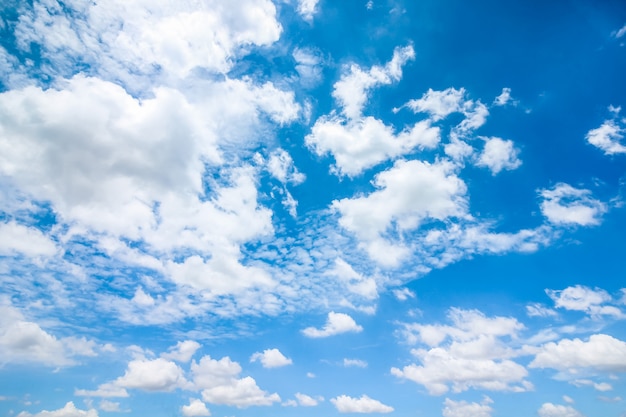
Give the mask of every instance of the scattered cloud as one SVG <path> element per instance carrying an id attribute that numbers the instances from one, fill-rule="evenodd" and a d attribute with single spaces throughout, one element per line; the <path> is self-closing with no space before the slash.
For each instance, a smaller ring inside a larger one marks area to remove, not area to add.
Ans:
<path id="1" fill-rule="evenodd" d="M 559 183 L 551 189 L 540 190 L 539 195 L 544 198 L 540 206 L 543 215 L 552 223 L 558 225 L 568 225 L 591 226 L 600 224 L 602 215 L 607 211 L 606 205 L 600 201 L 591 197 L 591 191 L 586 189 L 581 189 L 575 188 L 568 184 L 563 183 Z"/>
<path id="2" fill-rule="evenodd" d="M 520 151 L 514 145 L 513 141 L 494 137 L 489 138 L 482 138 L 485 142 L 484 148 L 482 152 L 478 157 L 476 164 L 478 166 L 486 167 L 495 175 L 504 170 L 513 170 L 521 166 L 522 162 L 518 157 Z"/>
<path id="3" fill-rule="evenodd" d="M 625 25 L 614 33 L 614 37 L 617 39 L 621 38 L 622 37 L 626 34 L 626 23 Z"/>
<path id="4" fill-rule="evenodd" d="M 312 338 L 323 338 L 339 334 L 350 332 L 360 332 L 364 329 L 355 322 L 353 318 L 346 314 L 342 313 L 329 312 L 327 321 L 323 328 L 319 329 L 312 327 L 305 328 L 302 332 L 305 336 Z"/>
<path id="5" fill-rule="evenodd" d="M 581 311 L 585 312 L 594 317 L 606 315 L 618 318 L 624 317 L 624 313 L 618 308 L 607 304 L 613 301 L 612 297 L 604 290 L 598 288 L 594 289 L 585 286 L 577 285 L 576 286 L 568 287 L 563 290 L 546 290 L 547 295 L 554 301 L 556 308 L 562 308 L 566 310 Z"/>
<path id="6" fill-rule="evenodd" d="M 182 406 L 181 410 L 184 416 L 189 417 L 206 416 L 210 416 L 211 414 L 207 407 L 205 403 L 198 399 L 191 399 L 189 405 Z"/>
<path id="7" fill-rule="evenodd" d="M 343 361 L 343 366 L 346 367 L 354 367 L 365 368 L 369 365 L 368 364 L 367 362 L 359 359 L 354 359 L 344 358 Z"/>
<path id="8" fill-rule="evenodd" d="M 496 106 L 504 106 L 509 103 L 515 103 L 515 101 L 512 101 L 511 92 L 511 88 L 505 88 L 507 87 L 503 88 L 501 94 L 495 98 L 493 104 Z"/>
<path id="9" fill-rule="evenodd" d="M 444 406 L 442 413 L 443 417 L 491 417 L 493 410 L 489 405 L 493 401 L 488 397 L 487 397 L 480 403 L 474 403 L 476 402 L 469 403 L 465 401 L 454 401 L 448 398 L 445 399 Z"/>
<path id="10" fill-rule="evenodd" d="M 278 349 L 274 348 L 275 349 L 267 349 L 262 352 L 257 352 L 252 355 L 250 359 L 250 362 L 260 361 L 264 368 L 273 368 L 285 366 L 293 364 L 292 359 L 285 357 Z"/>
<path id="11" fill-rule="evenodd" d="M 161 355 L 164 359 L 169 359 L 174 361 L 186 363 L 189 362 L 195 353 L 201 346 L 198 342 L 191 340 L 185 340 L 187 341 L 178 342 L 176 346 L 172 347 L 169 352 L 165 353 Z"/>
<path id="12" fill-rule="evenodd" d="M 184 371 L 175 363 L 162 358 L 158 358 L 153 360 L 143 359 L 137 359 L 129 362 L 125 374 L 117 379 L 114 383 L 118 387 L 130 389 L 137 389 L 156 392 L 168 392 L 178 388 L 184 387 L 187 383 L 184 376 Z"/>
<path id="13" fill-rule="evenodd" d="M 586 138 L 587 142 L 595 146 L 601 150 L 607 155 L 623 154 L 626 153 L 626 145 L 622 144 L 621 140 L 623 139 L 626 129 L 614 120 L 607 120 L 599 127 L 591 130 L 587 133 Z"/>
<path id="14" fill-rule="evenodd" d="M 330 400 L 335 406 L 340 413 L 389 413 L 394 411 L 393 407 L 384 404 L 377 400 L 371 398 L 366 395 L 363 395 L 359 398 L 355 398 L 344 395 L 341 395 Z"/>
<path id="15" fill-rule="evenodd" d="M 317 11 L 317 7 L 320 0 L 297 0 L 298 2 L 297 11 L 302 17 L 305 21 L 312 22 L 313 18 Z"/>
<path id="16" fill-rule="evenodd" d="M 539 417 L 584 417 L 584 415 L 579 412 L 572 407 L 571 406 L 557 405 L 550 403 L 545 403 L 539 408 L 538 413 Z"/>
<path id="17" fill-rule="evenodd" d="M 410 290 L 411 289 L 405 288 L 401 288 L 403 289 L 396 289 L 392 290 L 393 295 L 400 301 L 405 301 L 410 298 L 415 298 L 415 293 Z"/>
<path id="18" fill-rule="evenodd" d="M 321 400 L 322 401 L 324 400 L 321 397 L 317 399 L 302 393 L 296 393 L 295 396 L 300 406 L 308 407 L 317 406 Z"/>
<path id="19" fill-rule="evenodd" d="M 47 411 L 45 410 L 38 413 L 33 414 L 26 412 L 22 412 L 17 415 L 17 417 L 98 417 L 98 413 L 95 409 L 85 410 L 81 410 L 76 408 L 73 402 L 69 402 L 62 408 L 57 410 L 51 411 Z"/>

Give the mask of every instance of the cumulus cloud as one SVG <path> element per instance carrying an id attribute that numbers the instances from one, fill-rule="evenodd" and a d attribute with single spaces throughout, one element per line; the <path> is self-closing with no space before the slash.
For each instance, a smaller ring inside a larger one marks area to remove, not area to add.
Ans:
<path id="1" fill-rule="evenodd" d="M 489 405 L 492 401 L 488 396 L 480 403 L 474 403 L 476 402 L 469 403 L 465 401 L 454 401 L 448 398 L 445 399 L 444 406 L 442 413 L 443 417 L 490 417 L 493 410 Z"/>
<path id="2" fill-rule="evenodd" d="M 616 317 L 623 317 L 624 315 L 619 308 L 606 304 L 613 301 L 611 296 L 605 291 L 599 288 L 593 289 L 585 286 L 577 285 L 576 286 L 568 287 L 562 290 L 555 290 L 547 289 L 546 293 L 554 302 L 556 307 L 568 310 L 583 311 L 593 316 L 609 315 Z"/>
<path id="3" fill-rule="evenodd" d="M 626 342 L 605 334 L 594 334 L 585 341 L 578 339 L 563 339 L 557 342 L 551 342 L 542 346 L 528 367 L 535 368 L 548 368 L 557 370 L 570 375 L 577 375 L 582 370 L 587 370 L 601 372 L 626 372 Z"/>
<path id="4" fill-rule="evenodd" d="M 289 183 L 296 185 L 301 184 L 306 178 L 304 174 L 300 173 L 295 166 L 291 155 L 283 149 L 279 148 L 272 153 L 267 164 L 270 174 L 279 181 L 284 184 Z"/>
<path id="5" fill-rule="evenodd" d="M 622 154 L 626 153 L 626 145 L 622 144 L 621 140 L 623 139 L 626 129 L 613 120 L 606 120 L 600 127 L 591 130 L 586 134 L 586 139 L 590 144 L 595 146 L 601 150 L 607 155 Z"/>
<path id="6" fill-rule="evenodd" d="M 319 403 L 319 401 L 323 401 L 323 398 L 319 397 L 321 398 L 316 399 L 312 397 L 305 394 L 300 393 L 296 393 L 295 396 L 300 406 L 308 407 L 317 406 Z"/>
<path id="7" fill-rule="evenodd" d="M 333 269 L 328 274 L 333 275 L 346 283 L 347 290 L 366 299 L 371 300 L 378 298 L 378 292 L 376 280 L 370 277 L 366 277 L 355 271 L 351 265 L 341 258 L 337 258 Z"/>
<path id="8" fill-rule="evenodd" d="M 445 220 L 451 217 L 465 217 L 467 208 L 466 185 L 455 173 L 455 168 L 452 164 L 441 161 L 432 164 L 416 160 L 408 161 L 396 161 L 393 167 L 376 175 L 373 185 L 378 189 L 366 196 L 336 200 L 331 205 L 340 215 L 339 224 L 347 230 L 355 234 L 372 259 L 383 265 L 394 266 L 408 253 L 408 248 L 395 245 L 382 236 L 392 227 L 401 232 L 407 230 L 415 230 L 423 223 L 429 220 Z"/>
<path id="9" fill-rule="evenodd" d="M 394 411 L 393 407 L 384 404 L 377 400 L 371 398 L 366 395 L 363 395 L 359 398 L 355 398 L 344 395 L 341 395 L 330 400 L 335 406 L 340 413 L 389 413 Z"/>
<path id="10" fill-rule="evenodd" d="M 198 342 L 191 340 L 185 340 L 187 341 L 178 342 L 176 346 L 172 347 L 169 352 L 165 353 L 161 355 L 164 359 L 168 359 L 184 363 L 189 362 L 195 353 L 201 346 Z"/>
<path id="11" fill-rule="evenodd" d="M 403 289 L 396 289 L 392 290 L 393 295 L 400 301 L 405 301 L 410 298 L 415 298 L 415 293 L 410 290 L 411 289 L 405 288 L 401 288 Z"/>
<path id="12" fill-rule="evenodd" d="M 250 359 L 250 362 L 260 361 L 264 368 L 273 368 L 285 366 L 290 365 L 293 363 L 292 359 L 285 357 L 278 349 L 274 348 L 275 349 L 267 349 L 262 352 L 257 352 L 252 355 Z"/>
<path id="13" fill-rule="evenodd" d="M 497 106 L 503 106 L 510 102 L 512 100 L 511 95 L 511 88 L 508 88 L 504 87 L 500 95 L 496 97 L 493 104 Z"/>
<path id="14" fill-rule="evenodd" d="M 402 76 L 402 67 L 408 61 L 414 59 L 415 54 L 412 46 L 401 47 L 394 49 L 393 57 L 384 67 L 378 66 L 374 66 L 365 71 L 355 64 L 350 65 L 347 72 L 334 85 L 333 96 L 341 106 L 343 114 L 349 119 L 358 119 L 361 115 L 363 108 L 368 100 L 368 94 L 369 90 L 377 86 L 390 84 L 394 81 L 398 81 Z"/>
<path id="15" fill-rule="evenodd" d="M 484 149 L 478 157 L 476 165 L 486 167 L 495 175 L 504 170 L 513 170 L 519 167 L 522 163 L 518 157 L 519 153 L 519 149 L 515 148 L 513 141 L 494 137 L 489 138 L 483 138 L 485 141 Z"/>
<path id="16" fill-rule="evenodd" d="M 455 392 L 461 392 L 472 388 L 496 391 L 509 391 L 520 392 L 532 389 L 532 384 L 524 378 L 529 374 L 524 367 L 509 358 L 517 354 L 504 341 L 517 338 L 518 332 L 525 327 L 514 318 L 504 317 L 488 317 L 476 310 L 450 309 L 448 316 L 453 325 L 428 325 L 416 323 L 406 324 L 400 332 L 410 344 L 418 343 L 428 345 L 428 349 L 421 348 L 412 350 L 413 355 L 419 360 L 419 364 L 406 365 L 402 369 L 393 367 L 390 372 L 397 377 L 410 380 L 424 386 L 431 395 L 442 395 L 451 389 Z"/>
<path id="17" fill-rule="evenodd" d="M 162 358 L 158 358 L 153 360 L 143 359 L 132 360 L 128 365 L 124 375 L 115 380 L 114 385 L 124 388 L 138 389 L 147 391 L 160 392 L 168 392 L 187 385 L 184 375 L 184 371 L 174 362 Z"/>
<path id="18" fill-rule="evenodd" d="M 189 405 L 182 406 L 181 410 L 184 416 L 189 417 L 206 416 L 210 416 L 211 414 L 207 407 L 205 403 L 198 399 L 191 399 Z"/>
<path id="19" fill-rule="evenodd" d="M 317 8 L 319 0 L 297 0 L 298 4 L 297 6 L 297 10 L 304 20 L 311 22 L 314 16 L 317 11 Z"/>
<path id="20" fill-rule="evenodd" d="M 586 189 L 581 189 L 575 188 L 568 184 L 563 183 L 559 183 L 551 189 L 540 190 L 539 194 L 543 199 L 540 206 L 543 215 L 552 223 L 558 225 L 568 225 L 589 226 L 598 225 L 601 221 L 601 217 L 607 210 L 606 205 L 600 201 L 591 197 L 591 191 Z"/>
<path id="21" fill-rule="evenodd" d="M 242 368 L 237 362 L 232 361 L 228 356 L 216 361 L 207 355 L 198 362 L 192 361 L 191 370 L 195 389 L 201 390 L 203 400 L 211 404 L 235 406 L 239 408 L 244 408 L 252 406 L 268 406 L 281 400 L 277 393 L 269 394 L 258 387 L 255 380 L 251 377 L 238 378 Z"/>
<path id="22" fill-rule="evenodd" d="M 44 410 L 38 413 L 33 414 L 26 412 L 22 412 L 17 415 L 17 417 L 98 417 L 98 413 L 95 409 L 85 410 L 81 410 L 75 407 L 74 403 L 70 401 L 62 408 L 57 410 L 51 411 Z"/>
<path id="23" fill-rule="evenodd" d="M 579 412 L 571 406 L 557 405 L 550 403 L 545 403 L 539 408 L 538 413 L 539 417 L 584 417 L 584 415 Z"/>
<path id="24" fill-rule="evenodd" d="M 328 315 L 327 321 L 322 329 L 311 327 L 306 328 L 301 332 L 306 336 L 312 338 L 322 338 L 344 333 L 351 332 L 359 333 L 363 330 L 362 326 L 358 325 L 353 318 L 346 314 L 342 313 L 329 312 Z"/>
<path id="25" fill-rule="evenodd" d="M 42 257 L 46 258 L 55 255 L 58 251 L 57 245 L 53 240 L 38 229 L 20 224 L 13 221 L 0 223 L 0 255 L 9 256 L 18 254 L 30 257 Z"/>

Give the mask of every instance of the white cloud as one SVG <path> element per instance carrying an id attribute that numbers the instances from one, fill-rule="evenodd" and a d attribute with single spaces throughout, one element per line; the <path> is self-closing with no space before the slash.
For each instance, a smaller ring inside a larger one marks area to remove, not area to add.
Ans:
<path id="1" fill-rule="evenodd" d="M 201 346 L 198 342 L 191 340 L 185 340 L 187 341 L 178 342 L 176 346 L 170 348 L 169 352 L 161 354 L 162 358 L 184 363 L 189 362 L 195 353 Z"/>
<path id="2" fill-rule="evenodd" d="M 392 128 L 381 121 L 372 117 L 365 117 L 352 121 L 348 121 L 336 116 L 318 118 L 310 133 L 305 138 L 307 145 L 318 155 L 332 154 L 335 160 L 334 170 L 340 175 L 345 175 L 353 177 L 382 162 L 405 154 L 417 148 L 424 149 L 433 149 L 440 141 L 440 128 L 431 126 L 429 121 L 418 122 L 396 134 Z"/>
<path id="3" fill-rule="evenodd" d="M 251 406 L 268 406 L 281 400 L 277 393 L 269 394 L 258 387 L 255 380 L 250 377 L 237 378 L 242 370 L 239 364 L 226 357 L 216 360 L 207 355 L 197 363 L 193 361 L 191 367 L 191 371 L 195 388 L 201 390 L 203 400 L 212 404 L 235 406 L 239 408 L 245 408 Z"/>
<path id="4" fill-rule="evenodd" d="M 496 97 L 494 101 L 494 105 L 499 106 L 503 106 L 510 102 L 511 100 L 511 89 L 509 88 L 503 88 L 501 94 L 497 97 Z"/>
<path id="5" fill-rule="evenodd" d="M 337 277 L 341 280 L 345 282 L 347 290 L 368 300 L 374 300 L 378 298 L 378 292 L 376 280 L 370 277 L 366 277 L 361 274 L 356 272 L 351 265 L 341 258 L 337 258 L 333 269 L 328 273 Z"/>
<path id="6" fill-rule="evenodd" d="M 533 303 L 535 304 L 530 304 L 526 306 L 526 312 L 529 317 L 553 317 L 557 316 L 557 312 L 538 303 Z"/>
<path id="7" fill-rule="evenodd" d="M 29 257 L 50 257 L 55 255 L 58 251 L 56 243 L 38 229 L 19 224 L 14 221 L 0 223 L 0 255 L 7 256 L 18 254 L 22 254 Z"/>
<path id="8" fill-rule="evenodd" d="M 513 141 L 509 140 L 505 140 L 495 137 L 489 138 L 482 138 L 486 141 L 482 152 L 478 157 L 476 165 L 486 167 L 491 170 L 492 174 L 495 175 L 504 170 L 513 170 L 519 167 L 522 163 L 518 157 L 519 153 L 519 149 L 515 148 Z"/>
<path id="9" fill-rule="evenodd" d="M 392 368 L 391 373 L 395 376 L 413 381 L 424 386 L 431 395 L 442 395 L 451 389 L 455 392 L 461 392 L 471 388 L 498 391 L 511 391 L 518 392 L 530 390 L 533 386 L 525 379 L 529 372 L 522 366 L 508 358 L 517 355 L 504 341 L 508 339 L 516 339 L 524 326 L 514 318 L 504 317 L 488 317 L 476 310 L 450 309 L 448 316 L 453 325 L 405 324 L 401 333 L 409 344 L 419 343 L 427 345 L 430 349 L 415 349 L 411 351 L 419 360 L 421 364 L 411 364 L 401 368 Z"/>
<path id="10" fill-rule="evenodd" d="M 561 290 L 554 290 L 546 289 L 546 293 L 554 302 L 556 308 L 563 308 L 567 310 L 583 311 L 593 316 L 610 315 L 616 317 L 622 317 L 625 315 L 617 307 L 605 305 L 604 304 L 612 301 L 612 297 L 605 291 L 599 288 L 593 289 L 581 285 L 577 285 Z"/>
<path id="11" fill-rule="evenodd" d="M 348 72 L 342 75 L 341 79 L 334 84 L 333 96 L 339 103 L 345 116 L 349 119 L 357 119 L 361 116 L 363 108 L 368 100 L 368 93 L 370 89 L 380 85 L 390 84 L 394 81 L 398 81 L 402 76 L 402 66 L 409 60 L 414 59 L 415 54 L 411 45 L 403 48 L 395 48 L 392 59 L 384 67 L 378 66 L 374 66 L 364 72 L 356 63 L 351 65 Z"/>
<path id="12" fill-rule="evenodd" d="M 550 403 L 544 403 L 538 411 L 539 417 L 584 417 L 584 415 L 579 412 L 572 407 L 571 406 L 557 405 Z"/>
<path id="13" fill-rule="evenodd" d="M 398 231 L 415 230 L 423 223 L 429 220 L 445 220 L 451 217 L 465 217 L 467 208 L 466 187 L 464 183 L 455 173 L 455 166 L 443 161 L 432 164 L 416 160 L 396 162 L 393 167 L 376 175 L 373 185 L 378 189 L 367 196 L 335 200 L 331 207 L 340 213 L 339 223 L 345 229 L 355 234 L 372 259 L 383 265 L 394 266 L 408 253 L 408 247 L 396 246 L 383 237 L 386 232 L 393 227 Z"/>
<path id="14" fill-rule="evenodd" d="M 344 358 L 343 361 L 343 366 L 346 367 L 354 367 L 365 368 L 369 365 L 366 361 L 358 359 L 354 359 Z"/>
<path id="15" fill-rule="evenodd" d="M 346 314 L 342 313 L 329 312 L 327 321 L 323 328 L 319 329 L 312 327 L 305 328 L 302 332 L 305 336 L 312 338 L 322 338 L 349 332 L 360 332 L 364 329 L 355 322 L 353 318 Z"/>
<path id="16" fill-rule="evenodd" d="M 400 301 L 405 301 L 410 298 L 415 298 L 415 293 L 410 290 L 411 289 L 405 288 L 401 288 L 403 289 L 396 289 L 392 290 L 393 295 Z"/>
<path id="17" fill-rule="evenodd" d="M 107 400 L 104 400 L 100 401 L 99 406 L 100 410 L 108 412 L 123 412 L 120 408 L 120 403 Z"/>
<path id="18" fill-rule="evenodd" d="M 305 394 L 300 393 L 296 393 L 295 396 L 300 406 L 308 407 L 317 406 L 319 402 L 320 401 L 324 399 L 316 399 L 312 397 Z"/>
<path id="19" fill-rule="evenodd" d="M 129 362 L 125 374 L 114 381 L 115 386 L 124 388 L 139 389 L 147 391 L 160 392 L 168 392 L 187 385 L 184 375 L 184 371 L 175 363 L 162 358 L 158 358 L 153 360 L 143 359 L 137 359 Z"/>
<path id="20" fill-rule="evenodd" d="M 305 181 L 306 178 L 304 174 L 300 173 L 294 165 L 292 157 L 284 150 L 279 148 L 272 153 L 267 164 L 270 174 L 279 181 L 284 184 L 290 183 L 296 185 L 300 184 Z"/>
<path id="21" fill-rule="evenodd" d="M 92 409 L 86 411 L 82 410 L 76 408 L 73 402 L 69 402 L 62 408 L 57 410 L 51 411 L 47 411 L 45 410 L 38 413 L 33 414 L 26 412 L 22 412 L 17 415 L 17 417 L 98 417 L 98 414 L 96 410 Z"/>
<path id="22" fill-rule="evenodd" d="M 596 390 L 602 392 L 610 391 L 614 388 L 611 384 L 604 382 L 598 383 L 591 380 L 585 379 L 576 379 L 569 382 L 577 387 L 584 386 L 591 386 Z"/>
<path id="23" fill-rule="evenodd" d="M 97 389 L 95 390 L 75 389 L 74 395 L 78 396 L 87 397 L 94 397 L 111 398 L 120 397 L 124 398 L 129 396 L 129 395 L 126 389 L 115 384 L 115 383 L 110 382 L 99 385 Z"/>
<path id="24" fill-rule="evenodd" d="M 618 39 L 622 37 L 626 34 L 626 23 L 624 26 L 617 31 L 615 32 L 614 36 L 617 40 Z"/>
<path id="25" fill-rule="evenodd" d="M 622 144 L 621 141 L 624 136 L 623 134 L 626 130 L 626 129 L 620 126 L 613 120 L 606 120 L 601 126 L 588 132 L 586 136 L 587 141 L 591 144 L 602 150 L 607 155 L 621 154 L 626 153 L 626 145 Z"/>
<path id="26" fill-rule="evenodd" d="M 588 370 L 602 372 L 626 372 L 626 342 L 605 334 L 596 334 L 589 337 L 587 341 L 579 339 L 563 339 L 557 342 L 551 342 L 542 346 L 528 367 L 535 368 L 549 368 L 564 372 L 570 375 L 576 375 L 582 370 Z"/>
<path id="27" fill-rule="evenodd" d="M 74 356 L 95 356 L 95 342 L 82 338 L 72 337 L 58 338 L 40 327 L 37 323 L 27 320 L 19 310 L 11 305 L 10 300 L 0 297 L 0 365 L 8 363 L 34 363 L 46 366 L 67 366 L 76 364 Z"/>
<path id="28" fill-rule="evenodd" d="M 316 86 L 323 78 L 322 67 L 323 60 L 320 53 L 312 49 L 304 48 L 296 48 L 292 54 L 293 57 L 296 62 L 295 68 L 299 77 L 299 84 L 307 88 Z"/>
<path id="29" fill-rule="evenodd" d="M 433 120 L 436 121 L 443 119 L 449 115 L 456 112 L 462 112 L 465 94 L 465 89 L 462 88 L 458 90 L 453 88 L 449 88 L 442 91 L 435 91 L 430 89 L 419 99 L 412 99 L 405 105 L 415 112 L 428 113 Z"/>
<path id="30" fill-rule="evenodd" d="M 191 399 L 189 405 L 182 406 L 181 410 L 184 416 L 189 417 L 206 416 L 210 416 L 211 414 L 207 407 L 201 400 L 197 399 Z"/>
<path id="31" fill-rule="evenodd" d="M 285 357 L 278 349 L 274 348 L 275 349 L 267 349 L 262 352 L 257 352 L 252 355 L 250 359 L 250 362 L 260 361 L 264 368 L 274 368 L 289 365 L 293 363 L 292 359 Z"/>
<path id="32" fill-rule="evenodd" d="M 17 36 L 18 46 L 29 51 L 31 43 L 40 44 L 42 55 L 51 61 L 59 72 L 64 72 L 66 62 L 80 62 L 88 65 L 102 77 L 121 80 L 127 85 L 138 79 L 145 83 L 146 76 L 186 77 L 198 66 L 211 71 L 226 73 L 231 67 L 233 58 L 242 54 L 243 47 L 251 45 L 268 45 L 278 40 L 282 29 L 276 18 L 276 8 L 270 0 L 243 0 L 234 5 L 224 0 L 205 0 L 197 8 L 195 3 L 178 2 L 174 5 L 166 1 L 136 2 L 113 1 L 88 5 L 68 4 L 49 1 L 44 4 L 36 2 L 31 10 L 24 10 L 15 31 Z M 70 16 L 81 16 L 80 20 L 71 20 Z"/>
<path id="33" fill-rule="evenodd" d="M 591 191 L 584 189 L 575 188 L 568 184 L 563 183 L 559 183 L 551 189 L 540 190 L 540 195 L 544 199 L 540 205 L 542 213 L 550 222 L 559 225 L 569 225 L 590 226 L 599 224 L 601 215 L 607 211 L 606 205 L 600 201 L 591 197 Z"/>
<path id="34" fill-rule="evenodd" d="M 444 404 L 444 408 L 442 412 L 443 417 L 490 417 L 493 410 L 489 405 L 492 401 L 487 396 L 482 403 L 474 403 L 476 402 L 469 403 L 465 401 L 454 401 L 446 398 Z"/>
<path id="35" fill-rule="evenodd" d="M 341 395 L 330 400 L 335 406 L 340 413 L 389 413 L 394 411 L 393 407 L 384 404 L 377 400 L 371 398 L 366 395 L 363 395 L 359 398 L 355 398 L 344 395 Z"/>
<path id="36" fill-rule="evenodd" d="M 304 20 L 311 22 L 313 18 L 317 11 L 317 7 L 319 0 L 297 0 L 298 2 L 297 10 Z"/>

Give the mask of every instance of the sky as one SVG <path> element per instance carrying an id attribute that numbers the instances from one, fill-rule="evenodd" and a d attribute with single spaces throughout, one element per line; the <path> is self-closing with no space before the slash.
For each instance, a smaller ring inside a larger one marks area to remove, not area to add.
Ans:
<path id="1" fill-rule="evenodd" d="M 411 0 L 3 0 L 0 9 L 0 415 L 11 417 L 209 417 L 387 415 L 402 417 L 626 417 L 626 3 L 620 0 L 495 1 Z"/>

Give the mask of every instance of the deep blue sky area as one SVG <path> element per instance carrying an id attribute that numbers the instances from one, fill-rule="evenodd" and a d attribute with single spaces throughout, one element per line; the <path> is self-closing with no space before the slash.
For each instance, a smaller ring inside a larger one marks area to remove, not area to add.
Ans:
<path id="1" fill-rule="evenodd" d="M 295 0 L 185 0 L 123 1 L 31 0 L 0 3 L 0 415 L 9 417 L 216 416 L 302 417 L 387 414 L 399 417 L 626 417 L 626 81 L 626 5 L 623 1 Z"/>

